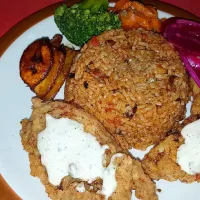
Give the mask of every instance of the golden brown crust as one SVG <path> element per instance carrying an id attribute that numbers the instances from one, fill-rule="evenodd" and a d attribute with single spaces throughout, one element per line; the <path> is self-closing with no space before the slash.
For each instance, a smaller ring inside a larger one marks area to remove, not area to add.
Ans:
<path id="1" fill-rule="evenodd" d="M 192 105 L 191 112 L 192 115 L 200 115 L 200 93 L 198 93 L 194 98 Z"/>
<path id="2" fill-rule="evenodd" d="M 153 185 L 151 178 L 145 174 L 143 169 L 142 166 L 141 162 L 140 162 L 137 160 L 133 160 L 133 165 L 132 174 L 133 180 L 135 184 L 134 183 L 134 188 L 136 192 L 135 195 L 136 195 L 138 199 L 154 200 L 158 199 L 158 198 L 155 191 L 156 191 L 156 187 L 155 182 Z"/>
<path id="3" fill-rule="evenodd" d="M 184 143 L 184 140 L 180 133 L 176 133 L 169 136 L 164 140 L 162 141 L 156 146 L 147 154 L 145 156 L 143 160 L 142 161 L 142 165 L 144 169 L 144 170 L 151 178 L 155 180 L 164 179 L 169 181 L 173 181 L 180 180 L 181 182 L 190 183 L 196 181 L 200 182 L 200 178 L 198 176 L 194 176 L 190 175 L 183 171 L 176 161 L 177 159 L 177 151 L 180 146 L 180 145 Z"/>
<path id="4" fill-rule="evenodd" d="M 21 57 L 20 62 L 20 75 L 22 79 L 30 88 L 33 88 L 37 85 L 42 81 L 43 81 L 48 74 L 51 69 L 52 69 L 53 65 L 53 49 L 48 38 L 42 38 L 35 41 L 28 46 L 24 51 Z"/>
<path id="5" fill-rule="evenodd" d="M 51 70 L 50 70 L 48 74 L 39 84 L 34 87 L 33 91 L 35 92 L 38 97 L 42 99 L 48 94 L 55 84 L 55 81 L 59 75 L 60 73 L 61 75 L 62 69 L 63 69 L 66 57 L 66 53 L 64 50 L 64 52 L 60 50 L 56 49 L 53 49 L 53 66 Z"/>
<path id="6" fill-rule="evenodd" d="M 70 70 L 71 65 L 75 56 L 77 55 L 78 51 L 77 51 L 70 49 L 66 48 L 66 56 L 65 63 L 62 69 L 61 70 L 61 71 L 57 77 L 54 84 L 53 85 L 51 89 L 48 93 L 43 99 L 44 100 L 50 100 L 54 99 L 54 98 L 59 91 L 65 81 L 66 77 L 68 74 Z"/>
<path id="7" fill-rule="evenodd" d="M 195 82 L 193 79 L 193 78 L 190 77 L 190 84 L 193 100 L 191 110 L 191 114 L 194 115 L 200 115 L 200 88 Z"/>
<path id="8" fill-rule="evenodd" d="M 194 78 L 190 77 L 190 86 L 192 91 L 192 95 L 195 99 L 196 97 L 200 92 L 200 88 L 193 79 Z"/>
<path id="9" fill-rule="evenodd" d="M 44 185 L 49 196 L 53 200 L 86 200 L 90 199 L 95 200 L 103 200 L 104 196 L 96 192 L 102 188 L 102 181 L 98 180 L 89 185 L 86 181 L 84 184 L 87 192 L 81 193 L 77 192 L 75 188 L 81 181 L 81 180 L 71 178 L 70 176 L 64 177 L 61 183 L 58 187 L 49 183 L 47 173 L 45 167 L 41 163 L 41 158 L 37 146 L 37 137 L 38 133 L 45 129 L 46 124 L 45 119 L 46 112 L 56 118 L 65 117 L 76 120 L 84 125 L 85 131 L 90 133 L 96 137 L 99 142 L 103 145 L 105 144 L 109 146 L 109 150 L 106 150 L 106 166 L 108 165 L 113 154 L 117 152 L 124 152 L 113 141 L 110 136 L 110 135 L 98 121 L 81 109 L 69 104 L 60 101 L 48 102 L 43 102 L 36 98 L 33 101 L 33 111 L 30 119 L 25 119 L 20 123 L 22 124 L 21 137 L 24 148 L 29 154 L 31 173 L 32 176 L 39 177 L 41 181 Z M 144 174 L 143 170 L 138 160 L 137 162 L 129 156 L 123 153 L 123 156 L 115 159 L 116 169 L 116 179 L 118 183 L 117 188 L 109 200 L 130 200 L 132 189 L 136 189 L 136 195 L 143 200 L 149 200 L 149 194 L 152 198 L 150 199 L 157 199 L 155 191 L 155 186 L 148 176 Z M 133 178 L 132 173 L 133 171 L 139 178 L 141 175 L 143 181 Z M 144 183 L 148 186 L 144 189 L 142 186 Z M 89 189 L 91 185 L 94 189 Z M 145 191 L 147 187 L 149 191 Z"/>
<path id="10" fill-rule="evenodd" d="M 133 159 L 129 156 L 124 154 L 123 157 L 117 158 L 116 158 L 114 162 L 116 166 L 116 180 L 118 184 L 116 189 L 111 198 L 108 199 L 111 200 L 121 200 L 122 198 L 125 199 L 129 200 L 131 199 L 132 189 L 132 180 L 133 182 L 132 175 L 132 170 L 131 170 L 133 167 Z"/>
<path id="11" fill-rule="evenodd" d="M 28 139 L 24 142 L 27 142 L 31 147 L 36 148 L 37 140 L 36 142 L 37 134 L 40 132 L 45 129 L 46 124 L 45 117 L 47 113 L 51 115 L 56 118 L 66 117 L 77 121 L 80 123 L 84 124 L 85 131 L 90 133 L 94 135 L 97 139 L 99 142 L 100 140 L 102 144 L 111 144 L 112 148 L 110 148 L 115 150 L 112 152 L 116 152 L 115 146 L 119 151 L 120 149 L 113 141 L 110 137 L 110 135 L 100 123 L 90 115 L 86 113 L 81 109 L 69 104 L 67 104 L 61 101 L 57 101 L 47 102 L 42 103 L 42 101 L 36 98 L 35 98 L 31 101 L 33 101 L 33 111 L 29 121 L 28 119 L 22 121 L 22 127 L 24 122 L 26 125 L 28 120 L 33 131 L 29 129 L 26 130 L 22 129 L 23 132 L 22 133 L 24 137 L 21 139 Z"/>

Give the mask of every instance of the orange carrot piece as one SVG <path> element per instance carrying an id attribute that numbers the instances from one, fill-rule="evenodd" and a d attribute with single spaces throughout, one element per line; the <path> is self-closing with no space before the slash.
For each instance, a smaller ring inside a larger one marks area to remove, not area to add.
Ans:
<path id="1" fill-rule="evenodd" d="M 128 2 L 132 2 L 129 0 L 118 0 L 120 1 L 116 2 L 114 9 L 118 10 L 116 11 L 123 10 L 121 9 L 124 5 L 125 4 Z"/>
<path id="2" fill-rule="evenodd" d="M 121 11 L 119 14 L 120 19 L 122 23 L 122 27 L 126 29 L 137 28 L 141 27 L 147 30 L 154 30 L 158 32 L 160 32 L 161 25 L 161 21 L 158 18 L 157 10 L 152 6 L 148 5 L 144 5 L 141 3 L 136 1 L 124 0 L 119 0 L 116 4 L 113 11 Z"/>
<path id="3" fill-rule="evenodd" d="M 157 10 L 155 9 L 156 8 L 150 5 L 146 5 L 146 6 L 151 12 L 152 13 L 156 16 L 157 16 Z"/>
<path id="4" fill-rule="evenodd" d="M 136 19 L 135 15 L 132 11 L 128 10 L 130 11 L 126 11 L 120 14 L 119 16 L 122 23 L 123 28 L 127 29 L 134 28 L 139 28 L 137 27 L 136 26 Z"/>
<path id="5" fill-rule="evenodd" d="M 132 6 L 132 2 L 128 1 L 130 2 L 127 2 L 122 6 L 120 10 L 125 10 Z"/>
<path id="6" fill-rule="evenodd" d="M 152 19 L 151 22 L 153 27 L 155 31 L 160 32 L 161 30 L 161 21 L 158 19 Z"/>
<path id="7" fill-rule="evenodd" d="M 132 3 L 132 7 L 135 8 L 135 9 L 143 14 L 147 17 L 151 18 L 157 16 L 153 13 L 155 12 L 153 12 L 147 7 L 141 3 L 136 1 L 133 1 Z"/>
<path id="8" fill-rule="evenodd" d="M 141 13 L 136 10 L 135 11 L 129 10 L 127 11 L 127 15 L 124 15 L 120 16 L 121 22 L 122 20 L 122 25 L 125 29 L 136 28 L 137 28 L 141 27 L 146 29 L 148 26 L 148 19 L 146 19 L 146 17 Z"/>

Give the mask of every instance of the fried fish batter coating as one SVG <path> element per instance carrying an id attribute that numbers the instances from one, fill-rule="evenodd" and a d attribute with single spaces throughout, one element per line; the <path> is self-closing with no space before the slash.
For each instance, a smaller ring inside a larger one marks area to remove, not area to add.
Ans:
<path id="1" fill-rule="evenodd" d="M 200 89 L 199 87 L 191 77 L 190 79 L 190 85 L 192 92 L 193 100 L 191 110 L 191 114 L 194 115 L 199 115 L 200 113 Z"/>
<path id="2" fill-rule="evenodd" d="M 200 95 L 200 88 L 199 87 L 193 79 L 193 78 L 190 77 L 190 87 L 192 91 L 192 96 L 195 98 L 199 93 Z"/>
<path id="3" fill-rule="evenodd" d="M 137 160 L 133 160 L 133 167 L 132 174 L 134 185 L 135 193 L 137 198 L 141 200 L 145 199 L 146 200 L 154 200 L 158 199 L 157 195 L 155 193 L 155 185 L 152 184 L 152 180 L 150 178 L 144 171 L 142 167 L 142 163 Z"/>
<path id="4" fill-rule="evenodd" d="M 56 118 L 66 117 L 75 120 L 84 125 L 85 131 L 94 135 L 101 145 L 107 144 L 110 148 L 105 153 L 106 162 L 105 167 L 109 164 L 112 156 L 117 152 L 121 152 L 123 156 L 122 157 L 118 157 L 113 161 L 116 166 L 116 173 L 115 175 L 117 183 L 117 188 L 113 193 L 109 200 L 131 200 L 132 189 L 136 189 L 136 196 L 142 200 L 156 200 L 157 198 L 155 185 L 149 177 L 144 172 L 140 162 L 132 158 L 123 152 L 121 148 L 111 139 L 110 135 L 100 123 L 93 117 L 85 112 L 81 109 L 69 104 L 60 101 L 48 102 L 42 103 L 40 99 L 35 98 L 33 101 L 33 111 L 30 119 L 26 119 L 22 120 L 22 124 L 21 137 L 24 148 L 28 153 L 30 162 L 31 175 L 39 178 L 45 187 L 47 193 L 52 200 L 104 200 L 105 196 L 100 193 L 102 186 L 102 180 L 98 179 L 92 183 L 84 182 L 79 179 L 75 179 L 69 176 L 64 177 L 60 185 L 59 186 L 55 186 L 49 183 L 47 171 L 41 162 L 41 157 L 37 148 L 37 136 L 46 126 L 45 116 L 47 113 Z M 78 192 L 76 188 L 81 182 L 85 187 L 85 192 Z"/>
<path id="5" fill-rule="evenodd" d="M 200 182 L 200 176 L 198 175 L 190 175 L 183 171 L 176 161 L 177 159 L 177 151 L 180 146 L 184 143 L 184 139 L 181 134 L 179 130 L 175 133 L 170 135 L 156 146 L 147 154 L 145 156 L 143 160 L 142 161 L 142 165 L 144 170 L 151 178 L 155 180 L 164 179 L 170 181 L 174 181 L 179 180 L 182 182 L 189 183 L 196 182 L 194 181 Z M 182 128 L 186 125 L 198 119 L 198 116 L 191 116 L 191 117 L 185 120 L 182 125 Z"/>
<path id="6" fill-rule="evenodd" d="M 192 105 L 191 110 L 192 115 L 200 115 L 200 93 L 198 94 L 197 94 L 193 101 Z"/>

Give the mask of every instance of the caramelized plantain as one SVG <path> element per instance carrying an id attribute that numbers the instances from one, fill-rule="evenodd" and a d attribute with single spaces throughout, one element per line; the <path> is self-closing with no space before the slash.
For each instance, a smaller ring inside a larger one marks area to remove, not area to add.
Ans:
<path id="1" fill-rule="evenodd" d="M 65 48 L 60 46 L 59 48 L 53 48 L 53 66 L 44 80 L 36 86 L 33 90 L 36 94 L 38 97 L 42 99 L 50 91 L 54 84 L 56 79 L 62 70 L 65 62 L 66 54 Z"/>
<path id="2" fill-rule="evenodd" d="M 54 35 L 55 36 L 51 39 L 50 43 L 51 43 L 53 47 L 58 48 L 59 48 L 59 47 L 61 44 L 63 37 L 62 35 L 58 34 Z"/>
<path id="3" fill-rule="evenodd" d="M 50 45 L 50 40 L 47 38 L 44 38 L 37 40 L 30 44 L 24 51 L 20 60 L 20 75 L 23 81 L 31 88 L 33 88 L 43 80 L 47 75 L 52 67 L 53 63 L 53 51 L 51 43 Z"/>
<path id="4" fill-rule="evenodd" d="M 77 55 L 77 51 L 66 48 L 61 44 L 62 40 L 62 35 L 56 34 L 51 40 L 48 38 L 42 38 L 35 41 L 28 46 L 25 50 L 20 60 L 20 75 L 22 79 L 38 97 L 44 100 L 49 100 L 53 99 L 58 92 L 62 86 L 70 70 L 71 65 L 75 56 Z M 67 52 L 67 59 L 66 56 L 66 50 Z"/>
<path id="5" fill-rule="evenodd" d="M 78 51 L 77 51 L 70 49 L 67 48 L 66 51 L 67 51 L 65 63 L 62 70 L 56 79 L 53 86 L 49 92 L 43 99 L 46 100 L 52 100 L 56 95 L 62 86 L 70 70 L 70 68 L 76 55 L 77 55 Z"/>

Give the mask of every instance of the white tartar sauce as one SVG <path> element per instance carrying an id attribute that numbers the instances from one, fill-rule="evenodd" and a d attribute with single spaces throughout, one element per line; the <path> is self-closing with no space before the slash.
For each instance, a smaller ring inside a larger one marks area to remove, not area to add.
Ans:
<path id="1" fill-rule="evenodd" d="M 106 200 L 109 198 L 116 189 L 117 185 L 116 176 L 115 178 L 116 166 L 115 167 L 114 162 L 115 158 L 120 157 L 121 157 L 124 155 L 120 153 L 113 155 L 111 159 L 111 161 L 109 165 L 105 170 L 103 176 L 103 185 L 101 193 L 102 194 L 104 195 Z"/>
<path id="2" fill-rule="evenodd" d="M 117 186 L 115 175 L 116 168 L 113 163 L 116 157 L 121 157 L 123 154 L 117 154 L 113 156 L 109 165 L 106 169 L 103 165 L 104 161 L 105 150 L 110 148 L 106 145 L 101 146 L 96 137 L 84 131 L 84 126 L 80 123 L 72 119 L 64 118 L 57 119 L 46 113 L 46 127 L 43 131 L 38 134 L 37 142 L 37 146 L 41 157 L 41 162 L 45 167 L 47 171 L 49 182 L 55 186 L 59 185 L 64 177 L 70 175 L 71 177 L 80 179 L 84 181 L 92 182 L 98 178 L 101 178 L 103 181 L 103 189 L 99 192 L 105 196 L 105 200 L 109 198 L 115 190 Z M 84 188 L 81 185 L 76 187 L 76 190 L 80 192 L 85 192 Z"/>
<path id="3" fill-rule="evenodd" d="M 76 190 L 81 193 L 84 193 L 85 191 L 85 187 L 83 182 L 79 183 L 76 187 Z"/>
<path id="4" fill-rule="evenodd" d="M 51 116 L 47 114 L 46 117 L 46 129 L 38 134 L 38 141 L 37 145 L 41 156 L 41 160 L 42 164 L 46 167 L 48 174 L 49 182 L 54 185 L 60 185 L 62 178 L 69 175 L 74 178 L 78 178 L 86 181 L 90 180 L 94 180 L 98 177 L 102 177 L 103 175 L 104 168 L 102 164 L 103 162 L 105 150 L 109 147 L 105 145 L 101 146 L 94 136 L 88 133 L 84 132 L 84 128 L 82 124 L 78 123 L 77 121 L 66 118 L 55 119 Z"/>
<path id="5" fill-rule="evenodd" d="M 64 45 L 70 48 L 72 48 L 76 50 L 78 50 L 82 47 L 76 45 L 72 43 L 65 37 L 63 37 L 63 41 L 61 41 L 65 44 Z"/>
<path id="6" fill-rule="evenodd" d="M 183 137 L 185 140 L 184 144 L 181 145 L 178 150 L 177 155 L 177 162 L 181 167 L 182 170 L 191 175 L 193 175 L 199 173 L 200 173 L 200 120 L 198 120 L 196 121 L 191 123 L 187 125 L 182 129 L 181 133 Z"/>

